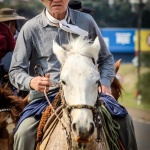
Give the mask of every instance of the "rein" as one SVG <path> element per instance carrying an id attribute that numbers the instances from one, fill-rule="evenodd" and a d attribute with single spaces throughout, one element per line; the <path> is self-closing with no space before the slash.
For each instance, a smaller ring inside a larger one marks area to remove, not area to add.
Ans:
<path id="1" fill-rule="evenodd" d="M 62 86 L 62 84 L 60 84 L 61 86 L 61 88 L 60 88 L 62 92 L 60 93 L 62 93 L 61 96 L 61 97 L 64 101 L 64 109 L 65 107 L 68 112 L 69 113 L 70 113 L 72 109 L 82 109 L 83 108 L 92 110 L 93 114 L 94 113 L 97 111 L 97 107 L 101 106 L 100 105 L 100 101 L 102 100 L 98 99 L 101 97 L 101 92 L 97 91 L 99 92 L 98 93 L 97 100 L 95 106 L 85 105 L 86 104 L 74 105 L 68 105 L 65 100 L 63 93 Z M 101 83 L 99 81 L 98 83 L 98 87 L 100 87 L 101 89 L 102 92 L 102 90 Z"/>
<path id="2" fill-rule="evenodd" d="M 63 123 L 62 123 L 61 119 L 58 114 L 57 114 L 50 101 L 48 98 L 46 91 L 46 86 L 44 90 L 44 95 L 48 103 L 56 117 L 59 121 L 62 126 L 62 127 L 66 134 L 67 144 L 69 145 L 68 149 L 71 149 L 72 147 L 72 143 L 70 139 L 71 139 L 71 135 L 69 130 L 68 132 L 67 129 Z M 43 66 L 38 65 L 37 64 L 34 68 L 35 73 L 39 75 L 40 76 L 44 77 L 45 75 L 44 71 L 42 67 Z M 37 68 L 41 69 L 42 73 L 41 75 L 37 70 Z"/>
<path id="3" fill-rule="evenodd" d="M 7 112 L 12 110 L 8 108 L 3 108 L 5 109 L 0 109 L 0 112 Z"/>

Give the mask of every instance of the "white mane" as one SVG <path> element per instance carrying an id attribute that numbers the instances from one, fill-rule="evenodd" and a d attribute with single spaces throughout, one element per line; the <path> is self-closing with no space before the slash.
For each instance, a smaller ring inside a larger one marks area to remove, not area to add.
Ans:
<path id="1" fill-rule="evenodd" d="M 90 43 L 92 43 L 92 41 L 87 39 L 84 39 L 84 37 L 81 37 L 81 36 L 77 38 L 68 42 L 70 43 L 64 46 L 68 52 L 69 51 L 72 55 L 72 53 L 74 54 L 78 54 L 83 55 L 89 57 L 93 57 L 93 51 L 90 49 L 92 48 Z"/>
<path id="2" fill-rule="evenodd" d="M 78 38 L 70 40 L 69 43 L 70 44 L 63 45 L 63 48 L 61 47 L 54 41 L 53 46 L 53 50 L 57 57 L 61 63 L 64 63 L 65 59 L 71 54 L 79 54 L 87 57 L 92 58 L 96 61 L 98 57 L 98 55 L 100 48 L 100 44 L 97 36 L 97 38 L 96 38 L 94 42 L 93 42 L 90 40 L 83 38 L 85 37 L 79 36 Z"/>

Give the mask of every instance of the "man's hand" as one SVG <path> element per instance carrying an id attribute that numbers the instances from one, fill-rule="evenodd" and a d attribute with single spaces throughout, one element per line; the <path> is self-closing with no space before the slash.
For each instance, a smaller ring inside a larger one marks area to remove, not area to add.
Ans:
<path id="1" fill-rule="evenodd" d="M 102 85 L 102 92 L 108 95 L 113 97 L 111 93 L 111 89 L 104 85 Z M 99 92 L 101 92 L 101 87 L 99 87 Z"/>
<path id="2" fill-rule="evenodd" d="M 33 78 L 30 82 L 30 87 L 35 90 L 41 93 L 43 93 L 46 87 L 46 92 L 48 92 L 49 88 L 52 84 L 50 81 L 50 74 L 48 74 L 44 77 L 38 76 Z"/>

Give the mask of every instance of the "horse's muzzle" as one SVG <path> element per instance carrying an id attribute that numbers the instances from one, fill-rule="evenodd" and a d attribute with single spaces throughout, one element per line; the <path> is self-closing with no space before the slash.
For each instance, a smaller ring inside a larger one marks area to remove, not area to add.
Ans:
<path id="1" fill-rule="evenodd" d="M 76 137 L 77 138 L 75 138 L 78 143 L 86 143 L 91 141 L 91 137 L 94 132 L 95 127 L 94 124 L 95 123 L 90 123 L 89 128 L 83 127 L 78 127 L 76 123 L 73 123 L 72 125 L 72 129 Z"/>
<path id="2" fill-rule="evenodd" d="M 75 138 L 76 142 L 81 143 L 87 143 L 91 141 L 93 139 L 89 138 L 82 138 L 78 136 L 79 137 Z"/>

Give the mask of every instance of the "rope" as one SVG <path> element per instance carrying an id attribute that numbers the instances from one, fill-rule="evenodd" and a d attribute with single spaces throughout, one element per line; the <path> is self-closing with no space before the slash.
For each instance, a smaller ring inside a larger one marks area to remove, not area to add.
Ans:
<path id="1" fill-rule="evenodd" d="M 106 142 L 106 147 L 111 147 L 111 150 L 120 150 L 120 146 L 119 142 L 118 138 L 119 140 L 119 134 L 118 136 L 117 130 L 121 129 L 120 128 L 120 127 L 118 123 L 112 119 L 112 117 L 109 112 L 103 104 L 99 107 L 99 112 L 101 117 L 103 128 L 103 132 L 105 139 L 107 138 L 109 145 Z"/>
<path id="2" fill-rule="evenodd" d="M 0 109 L 0 112 L 4 112 L 11 111 L 11 109 L 7 108 L 3 108 L 5 109 Z"/>

